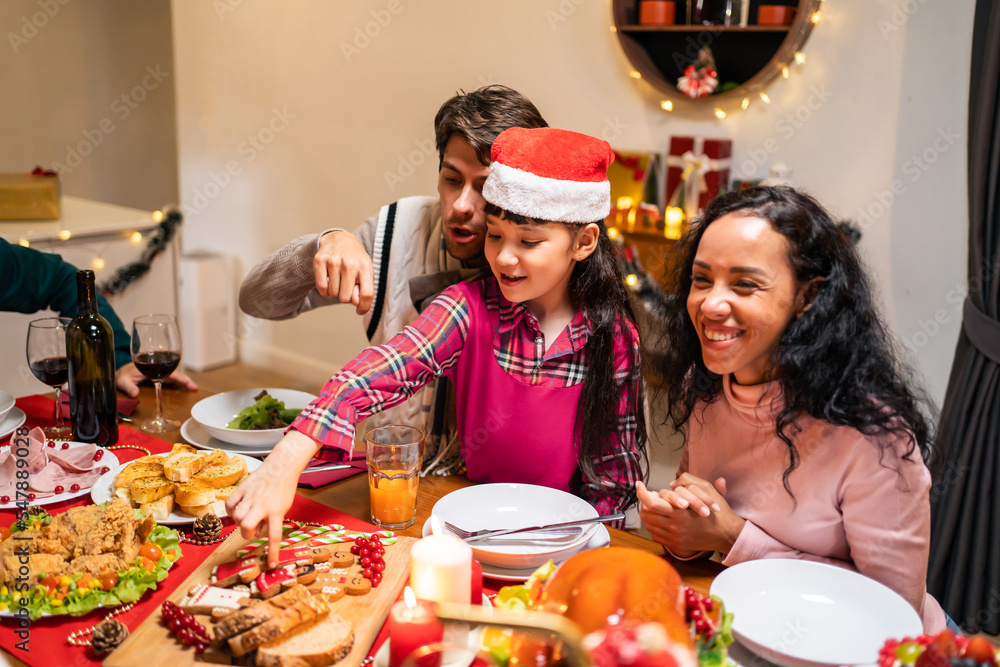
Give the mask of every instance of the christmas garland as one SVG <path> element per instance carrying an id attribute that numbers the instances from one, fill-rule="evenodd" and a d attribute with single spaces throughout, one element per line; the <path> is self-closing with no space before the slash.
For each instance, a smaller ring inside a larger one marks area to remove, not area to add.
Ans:
<path id="1" fill-rule="evenodd" d="M 171 209 L 165 212 L 164 218 L 150 235 L 147 245 L 139 259 L 120 268 L 100 286 L 100 291 L 107 296 L 120 294 L 134 281 L 148 273 L 153 259 L 170 243 L 183 219 L 181 212 L 177 209 Z"/>

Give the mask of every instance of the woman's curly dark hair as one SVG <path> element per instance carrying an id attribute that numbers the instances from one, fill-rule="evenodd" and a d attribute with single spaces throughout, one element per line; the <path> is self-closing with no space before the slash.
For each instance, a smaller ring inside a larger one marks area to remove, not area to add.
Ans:
<path id="1" fill-rule="evenodd" d="M 662 374 L 669 416 L 678 430 L 688 421 L 698 402 L 711 403 L 721 391 L 722 378 L 708 370 L 703 361 L 700 341 L 687 309 L 695 254 L 708 225 L 727 214 L 739 213 L 764 219 L 789 242 L 789 261 L 799 283 L 821 277 L 811 308 L 789 323 L 771 355 L 770 368 L 783 390 L 784 406 L 776 419 L 776 433 L 789 448 L 790 464 L 783 474 L 784 488 L 791 494 L 788 478 L 801 460 L 794 440 L 800 429 L 796 422 L 803 414 L 839 426 L 849 426 L 868 436 L 875 436 L 883 455 L 897 437 L 909 443 L 903 458 L 908 459 L 917 449 L 926 460 L 932 435 L 921 408 L 930 405 L 922 391 L 908 387 L 908 373 L 894 340 L 879 316 L 868 276 L 852 244 L 847 242 L 827 212 L 811 197 L 788 187 L 756 187 L 719 196 L 693 224 L 675 249 L 678 258 L 673 277 L 676 290 L 661 297 L 662 316 L 665 321 L 658 372 Z"/>

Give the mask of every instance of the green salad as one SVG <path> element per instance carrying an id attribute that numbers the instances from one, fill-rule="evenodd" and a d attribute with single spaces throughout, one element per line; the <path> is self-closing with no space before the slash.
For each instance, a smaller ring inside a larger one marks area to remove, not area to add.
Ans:
<path id="1" fill-rule="evenodd" d="M 226 428 L 245 430 L 257 430 L 285 428 L 297 417 L 302 409 L 286 409 L 283 401 L 279 401 L 264 391 L 254 397 L 255 403 L 244 409 L 232 420 L 227 424 Z"/>
<path id="2" fill-rule="evenodd" d="M 39 572 L 38 583 L 26 591 L 15 591 L 0 585 L 0 613 L 15 614 L 22 608 L 22 601 L 26 599 L 31 621 L 46 615 L 83 615 L 99 607 L 110 608 L 139 600 L 146 590 L 153 589 L 167 577 L 167 573 L 174 561 L 182 556 L 179 532 L 157 524 L 129 568 L 95 577 L 87 573 L 78 572 L 70 575 L 50 576 Z M 15 523 L 11 527 L 12 535 L 30 527 Z M 146 517 L 143 511 L 135 509 L 135 519 L 140 520 Z M 34 516 L 36 523 L 49 523 Z"/>

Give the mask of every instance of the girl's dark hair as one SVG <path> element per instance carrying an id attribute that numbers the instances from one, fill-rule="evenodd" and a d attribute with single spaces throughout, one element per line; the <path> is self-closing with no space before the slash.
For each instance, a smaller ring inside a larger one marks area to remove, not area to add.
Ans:
<path id="1" fill-rule="evenodd" d="M 791 494 L 788 478 L 801 460 L 793 440 L 800 430 L 796 422 L 804 414 L 831 424 L 851 427 L 866 435 L 875 436 L 883 455 L 897 436 L 909 443 L 903 458 L 908 459 L 917 448 L 925 459 L 929 455 L 931 432 L 921 408 L 931 405 L 922 392 L 908 386 L 909 373 L 893 339 L 877 312 L 869 279 L 852 244 L 847 241 L 823 207 L 811 197 L 788 187 L 756 187 L 719 196 L 691 227 L 676 247 L 677 259 L 673 277 L 676 290 L 662 296 L 663 338 L 659 346 L 663 361 L 660 365 L 669 414 L 677 430 L 686 422 L 699 402 L 711 403 L 721 391 L 721 377 L 705 368 L 700 342 L 687 309 L 695 255 L 707 227 L 722 216 L 735 213 L 764 219 L 789 242 L 789 261 L 798 282 L 821 278 L 810 309 L 789 323 L 772 354 L 769 364 L 783 391 L 784 405 L 776 420 L 776 433 L 789 448 L 790 464 L 783 474 L 784 488 Z"/>
<path id="2" fill-rule="evenodd" d="M 605 469 L 623 472 L 626 468 L 620 459 L 621 429 L 627 425 L 619 424 L 618 405 L 624 389 L 636 420 L 635 438 L 640 460 L 635 463 L 646 476 L 648 469 L 643 389 L 636 331 L 636 320 L 629 291 L 625 284 L 625 272 L 621 254 L 608 237 L 604 221 L 595 221 L 599 229 L 597 247 L 589 257 L 576 263 L 570 278 L 569 291 L 575 305 L 583 311 L 591 328 L 585 348 L 588 366 L 582 385 L 575 423 L 576 436 L 581 443 L 579 462 L 584 482 L 600 486 L 607 483 L 607 478 L 599 478 L 595 464 L 602 463 Z M 485 208 L 486 215 L 504 219 L 515 224 L 565 224 L 574 234 L 586 225 L 535 220 L 511 212 L 487 202 Z M 619 374 L 615 366 L 615 339 L 619 336 L 623 337 L 626 350 L 634 351 L 626 372 Z M 623 510 L 635 503 L 635 488 L 618 482 L 616 474 L 615 487 L 609 490 L 629 500 L 618 510 Z"/>

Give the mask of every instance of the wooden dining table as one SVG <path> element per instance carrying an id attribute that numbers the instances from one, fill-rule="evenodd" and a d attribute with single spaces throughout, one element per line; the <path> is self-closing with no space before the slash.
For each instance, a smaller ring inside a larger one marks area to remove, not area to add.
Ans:
<path id="1" fill-rule="evenodd" d="M 170 384 L 165 385 L 163 395 L 165 416 L 182 423 L 190 417 L 191 409 L 199 400 L 224 391 L 267 387 L 293 389 L 317 393 L 321 387 L 287 374 L 239 363 L 215 370 L 188 373 L 199 385 L 198 391 L 187 391 Z M 299 488 L 298 493 L 312 500 L 364 521 L 371 522 L 367 475 L 355 475 L 316 489 Z M 395 532 L 417 538 L 421 537 L 421 529 L 436 502 L 448 493 L 476 483 L 462 476 L 431 476 L 420 479 L 417 501 L 416 520 L 412 526 Z M 687 562 L 677 561 L 672 562 L 685 583 L 701 593 L 706 595 L 715 575 L 723 569 L 720 564 L 705 560 Z M 611 545 L 638 549 L 659 555 L 665 554 L 661 546 L 634 531 L 609 528 Z M 153 387 L 144 383 L 140 388 L 139 401 L 127 424 L 134 428 L 155 415 L 155 392 Z M 156 435 L 167 443 L 185 441 L 178 430 Z M 12 665 L 25 665 L 6 652 L 0 654 L 0 665 L 5 657 Z"/>

